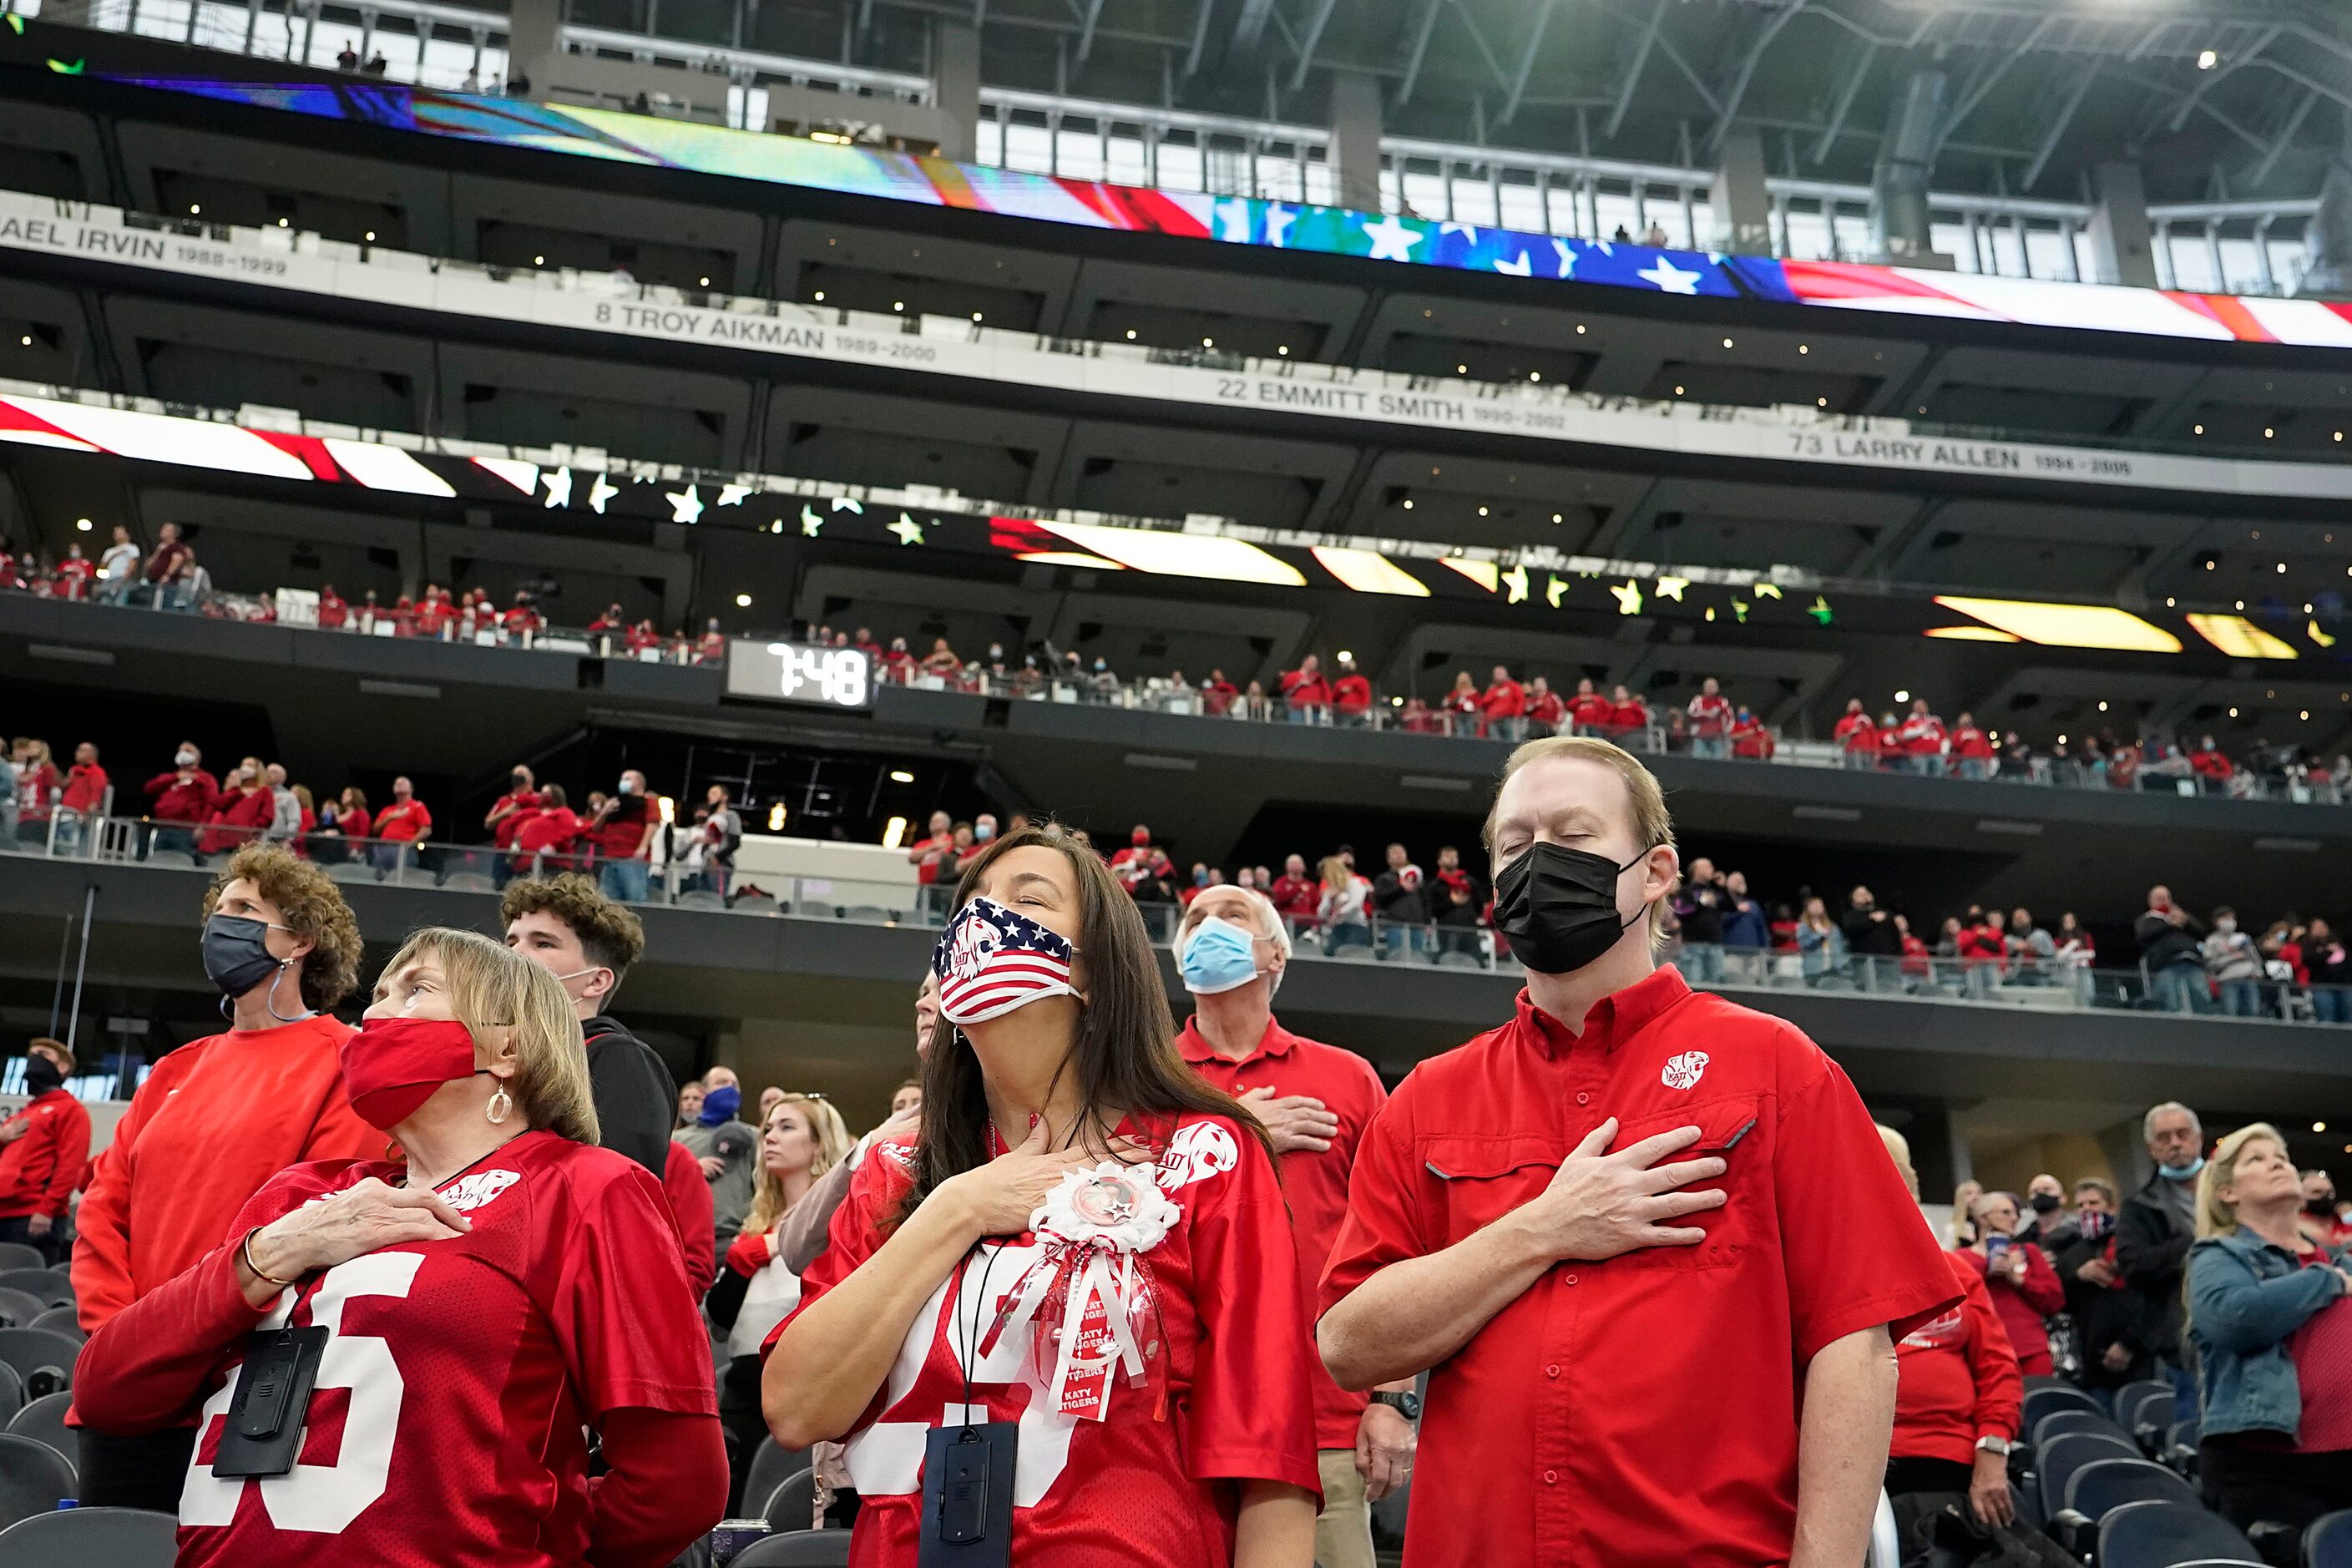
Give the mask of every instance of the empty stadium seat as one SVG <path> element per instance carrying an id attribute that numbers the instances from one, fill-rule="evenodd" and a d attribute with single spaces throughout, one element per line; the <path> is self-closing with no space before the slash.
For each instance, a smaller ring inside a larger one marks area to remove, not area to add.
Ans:
<path id="1" fill-rule="evenodd" d="M 2302 1568 L 2352 1568 L 2352 1509 L 2326 1514 L 2312 1523 L 2304 1532 L 2300 1548 Z"/>
<path id="2" fill-rule="evenodd" d="M 13 1368 L 0 1363 L 0 1423 L 13 1417 L 25 1402 L 22 1380 Z"/>
<path id="3" fill-rule="evenodd" d="M 467 870 L 461 870 L 446 874 L 438 884 L 443 889 L 472 892 L 489 893 L 497 890 L 493 879 L 488 873 Z"/>
<path id="4" fill-rule="evenodd" d="M 80 1342 L 51 1331 L 24 1327 L 0 1328 L 0 1361 L 12 1366 L 22 1379 L 26 1394 L 33 1399 L 70 1386 L 72 1370 L 80 1350 Z"/>
<path id="5" fill-rule="evenodd" d="M 847 1568 L 852 1531 L 837 1530 L 807 1530 L 773 1535 L 755 1542 L 731 1560 L 736 1568 Z"/>
<path id="6" fill-rule="evenodd" d="M 51 1331 L 68 1335 L 86 1344 L 89 1336 L 79 1328 L 76 1307 L 68 1305 L 49 1309 L 33 1320 L 28 1327 Z"/>
<path id="7" fill-rule="evenodd" d="M 853 922 L 879 924 L 887 922 L 894 918 L 891 912 L 876 906 L 856 905 L 845 908 L 842 912 L 841 918 Z"/>
<path id="8" fill-rule="evenodd" d="M 752 1507 L 772 1497 L 783 1482 L 808 1466 L 805 1453 L 784 1449 L 771 1436 L 763 1436 L 747 1469 L 742 1492 L 743 1507 Z"/>
<path id="9" fill-rule="evenodd" d="M 19 1270 L 40 1269 L 46 1268 L 46 1259 L 38 1250 L 24 1244 L 6 1242 L 0 1244 L 0 1272 L 15 1272 Z"/>
<path id="10" fill-rule="evenodd" d="M 0 1272 L 0 1289 L 12 1289 L 21 1291 L 42 1302 L 45 1309 L 75 1304 L 76 1297 L 68 1279 L 49 1268 L 26 1268 Z"/>
<path id="11" fill-rule="evenodd" d="M 2106 1410 L 2090 1394 L 2066 1384 L 2051 1384 L 2028 1389 L 2023 1397 L 2021 1424 L 2024 1430 L 2031 1432 L 2041 1418 L 2061 1410 L 2081 1410 L 2102 1415 L 2107 1415 Z"/>
<path id="12" fill-rule="evenodd" d="M 2057 1436 L 2076 1432 L 2098 1432 L 2129 1441 L 2129 1434 L 2108 1418 L 2092 1412 L 2069 1409 L 2055 1411 L 2042 1416 L 2034 1423 L 2031 1434 L 2032 1446 L 2037 1448 Z"/>
<path id="13" fill-rule="evenodd" d="M 44 1442 L 78 1467 L 79 1462 L 79 1444 L 73 1429 L 67 1426 L 65 1419 L 71 1403 L 71 1393 L 63 1391 L 37 1398 L 18 1410 L 6 1423 L 5 1432 Z"/>
<path id="14" fill-rule="evenodd" d="M 2123 1504 L 2111 1510 L 2099 1525 L 2096 1560 L 2100 1568 L 2186 1568 L 2189 1564 L 2245 1563 L 2260 1568 L 2263 1559 L 2244 1535 L 2220 1517 L 2194 1502 L 2152 1500 Z"/>
<path id="15" fill-rule="evenodd" d="M 2086 1555 L 2095 1539 L 2098 1523 L 2116 1508 L 2137 1501 L 2162 1500 L 2199 1503 L 2196 1489 L 2174 1471 L 2147 1459 L 2097 1459 L 2074 1470 L 2066 1486 L 2065 1505 L 2050 1521 L 2050 1532 L 2078 1556 Z"/>
<path id="16" fill-rule="evenodd" d="M 22 1520 L 54 1510 L 58 1502 L 75 1496 L 79 1486 L 74 1465 L 49 1445 L 31 1437 L 0 1433 L 0 1531 Z"/>
<path id="17" fill-rule="evenodd" d="M 0 1327 L 16 1328 L 29 1326 L 35 1319 L 50 1309 L 48 1303 L 22 1290 L 0 1287 Z"/>
<path id="18" fill-rule="evenodd" d="M 145 864 L 153 868 L 200 869 L 202 863 L 192 852 L 167 849 L 153 849 L 145 858 Z"/>
<path id="19" fill-rule="evenodd" d="M 374 868 L 368 862 L 335 862 L 324 868 L 329 879 L 341 883 L 360 883 L 373 884 L 380 879 Z"/>
<path id="20" fill-rule="evenodd" d="M 816 1485 L 813 1468 L 803 1468 L 790 1476 L 773 1489 L 758 1509 L 758 1516 L 768 1521 L 772 1529 L 782 1531 L 795 1531 L 814 1527 L 814 1503 Z M 751 1502 L 747 1489 L 746 1506 Z"/>
<path id="21" fill-rule="evenodd" d="M 176 1521 L 171 1515 L 125 1508 L 74 1509 L 31 1516 L 0 1532 L 0 1561 L 14 1568 L 86 1568 L 101 1562 L 109 1568 L 171 1568 L 176 1558 Z"/>
<path id="22" fill-rule="evenodd" d="M 747 914 L 773 915 L 781 913 L 779 902 L 775 898 L 762 894 L 747 894 L 736 900 L 732 907 L 735 912 Z"/>
<path id="23" fill-rule="evenodd" d="M 677 907 L 705 910 L 724 910 L 727 902 L 722 896 L 714 890 L 698 888 L 688 889 L 678 894 L 676 902 Z"/>
<path id="24" fill-rule="evenodd" d="M 2068 1484 L 2075 1471 L 2092 1463 L 2108 1459 L 2141 1459 L 2137 1448 L 2121 1436 L 2105 1433 L 2071 1433 L 2058 1436 L 2036 1449 L 2035 1470 L 2040 1479 L 2045 1510 L 2053 1517 L 2064 1508 Z"/>

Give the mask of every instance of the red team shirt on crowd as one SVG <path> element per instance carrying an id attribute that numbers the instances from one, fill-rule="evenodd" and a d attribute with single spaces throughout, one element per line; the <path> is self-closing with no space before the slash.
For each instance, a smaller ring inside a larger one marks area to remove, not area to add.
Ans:
<path id="1" fill-rule="evenodd" d="M 982 1419 L 1019 1423 L 1011 1560 L 1024 1568 L 1220 1568 L 1231 1560 L 1239 1481 L 1259 1479 L 1319 1491 L 1307 1372 L 1315 1358 L 1281 1185 L 1256 1137 L 1222 1116 L 1186 1117 L 1161 1147 L 1159 1184 L 1182 1215 L 1148 1258 L 1166 1352 L 1143 1389 L 1117 1379 L 1102 1422 L 1048 1410 L 1027 1333 L 1007 1332 L 966 1372 L 960 1357 L 974 1323 L 992 1324 L 1003 1298 L 1040 1253 L 1033 1234 L 982 1243 L 919 1310 L 888 1380 L 846 1440 L 844 1459 L 862 1503 L 849 1557 L 854 1568 L 911 1568 L 917 1560 L 925 1435 L 969 1400 Z M 886 1141 L 860 1164 L 831 1227 L 829 1247 L 802 1278 L 803 1311 L 878 1249 L 910 1181 L 911 1145 Z M 1117 1130 L 1124 1137 L 1142 1132 L 1131 1120 Z M 1167 1413 L 1154 1417 L 1164 1386 Z M 769 1335 L 771 1350 L 791 1319 Z"/>
<path id="2" fill-rule="evenodd" d="M 1709 738 L 1719 738 L 1726 733 L 1734 717 L 1733 704 L 1720 693 L 1711 696 L 1703 692 L 1692 699 L 1686 708 L 1694 735 Z"/>
<path id="3" fill-rule="evenodd" d="M 1218 1055 L 1189 1018 L 1176 1043 L 1194 1072 L 1235 1098 L 1262 1087 L 1280 1097 L 1308 1096 L 1322 1101 L 1340 1123 L 1328 1152 L 1294 1151 L 1279 1156 L 1283 1191 L 1290 1205 L 1303 1300 L 1310 1305 L 1346 1212 L 1349 1174 L 1362 1137 L 1387 1097 L 1374 1068 L 1355 1053 L 1293 1035 L 1272 1018 L 1261 1041 L 1249 1056 L 1235 1063 Z M 1339 1389 L 1317 1357 L 1310 1370 L 1318 1449 L 1353 1448 L 1368 1394 Z"/>
<path id="4" fill-rule="evenodd" d="M 1568 715 L 1571 722 L 1580 729 L 1595 730 L 1609 726 L 1615 709 L 1610 699 L 1594 692 L 1580 691 L 1568 705 Z"/>
<path id="5" fill-rule="evenodd" d="M 1877 725 L 1866 712 L 1850 712 L 1840 719 L 1833 731 L 1835 739 L 1846 752 L 1876 754 L 1881 744 Z"/>
<path id="6" fill-rule="evenodd" d="M 1555 1265 L 1431 1375 L 1405 1554 L 1416 1568 L 1474 1568 L 1541 1563 L 1552 1568 L 1676 1568 L 1787 1562 L 1794 1529 L 1801 1368 L 1828 1343 L 1885 1323 L 1897 1338 L 1961 1297 L 1934 1237 L 1897 1178 L 1870 1117 L 1841 1069 L 1793 1026 L 1691 988 L 1666 966 L 1593 1006 L 1580 1037 L 1539 1012 L 1523 991 L 1513 1021 L 1416 1068 L 1391 1099 L 1359 1151 L 1348 1216 L 1320 1290 L 1325 1311 L 1387 1264 L 1443 1251 L 1543 1193 L 1567 1153 L 1609 1117 L 1621 1121 L 1613 1149 L 1684 1125 L 1700 1126 L 1700 1140 L 1670 1158 L 1724 1157 L 1727 1206 L 1682 1220 L 1708 1233 L 1703 1242 Z"/>
<path id="7" fill-rule="evenodd" d="M 1947 1256 L 1957 1286 L 1967 1292 L 1963 1300 L 1937 1317 L 1918 1325 L 1897 1342 L 1898 1391 L 1891 1457 L 1935 1458 L 1965 1465 L 1974 1463 L 1976 1440 L 1986 1435 L 2014 1439 L 2021 1425 L 2022 1380 L 2010 1339 L 1986 1290 L 1983 1277 L 1956 1257 Z"/>
<path id="8" fill-rule="evenodd" d="M 288 1169 L 258 1191 L 202 1265 L 129 1309 L 116 1332 L 91 1341 L 75 1390 L 91 1423 L 117 1432 L 184 1421 L 194 1409 L 154 1407 L 197 1378 L 204 1399 L 197 1447 L 181 1502 L 178 1568 L 425 1561 L 470 1568 L 537 1568 L 587 1561 L 594 1512 L 583 1427 L 618 1409 L 716 1416 L 709 1345 L 684 1277 L 677 1238 L 653 1177 L 626 1157 L 541 1131 L 518 1137 L 437 1190 L 473 1223 L 462 1237 L 386 1247 L 302 1280 L 264 1311 L 249 1307 L 236 1281 L 236 1247 L 250 1230 L 372 1176 L 398 1184 L 404 1167 L 383 1163 L 323 1163 Z M 219 1479 L 212 1471 L 247 1331 L 287 1323 L 328 1325 L 336 1335 L 319 1371 L 298 1468 L 279 1479 Z"/>

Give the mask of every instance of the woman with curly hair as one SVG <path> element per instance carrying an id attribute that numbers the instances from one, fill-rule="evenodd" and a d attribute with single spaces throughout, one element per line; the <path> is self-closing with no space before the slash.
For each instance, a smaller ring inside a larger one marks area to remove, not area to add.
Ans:
<path id="1" fill-rule="evenodd" d="M 205 972 L 220 993 L 227 1031 L 183 1045 L 156 1061 L 96 1163 L 78 1218 L 72 1272 L 81 1328 L 92 1333 L 137 1299 L 202 1258 L 254 1193 L 280 1169 L 303 1161 L 382 1156 L 385 1140 L 352 1111 L 341 1076 L 338 1052 L 353 1031 L 326 1012 L 352 991 L 363 947 L 353 916 L 331 879 L 280 846 L 250 845 L 236 852 L 205 898 L 201 953 Z M 196 1430 L 191 1426 L 123 1437 L 84 1426 L 81 1435 L 81 1492 L 87 1504 L 174 1510 Z"/>

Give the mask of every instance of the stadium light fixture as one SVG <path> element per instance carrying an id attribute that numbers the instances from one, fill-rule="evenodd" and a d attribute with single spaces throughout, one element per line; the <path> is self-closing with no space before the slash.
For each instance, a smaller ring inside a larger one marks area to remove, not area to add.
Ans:
<path id="1" fill-rule="evenodd" d="M 740 594 L 734 598 L 738 608 L 750 608 L 752 603 L 751 596 L 748 594 Z"/>
<path id="2" fill-rule="evenodd" d="M 698 279 L 698 286 L 705 287 L 709 287 L 710 283 L 710 279 L 707 276 L 703 276 Z"/>
<path id="3" fill-rule="evenodd" d="M 2108 701 L 2101 700 L 2097 705 L 2099 712 L 2107 712 L 2109 709 Z"/>
<path id="4" fill-rule="evenodd" d="M 1801 343 L 1798 346 L 1797 352 L 1801 355 L 1807 355 L 1810 352 L 1809 345 Z"/>
<path id="5" fill-rule="evenodd" d="M 374 242 L 377 237 L 375 231 L 371 230 L 365 232 L 363 237 L 366 242 Z"/>
<path id="6" fill-rule="evenodd" d="M 1910 692 L 1906 689 L 1898 689 L 1894 694 L 1894 700 L 1898 703 L 1907 702 L 1910 698 Z"/>
<path id="7" fill-rule="evenodd" d="M 1403 499 L 1402 502 L 1402 506 L 1403 510 L 1412 510 L 1414 504 L 1412 499 L 1409 497 Z"/>
<path id="8" fill-rule="evenodd" d="M 2312 1130 L 2315 1133 L 2324 1132 L 2328 1129 L 2326 1121 L 2316 1121 L 2313 1123 Z"/>
<path id="9" fill-rule="evenodd" d="M 1307 579 L 1296 567 L 1255 545 L 1239 539 L 1091 524 L 1041 521 L 1038 526 L 1089 552 L 1147 574 L 1293 587 L 1307 587 Z"/>
<path id="10" fill-rule="evenodd" d="M 2211 70 L 2218 63 L 2218 52 L 2211 48 L 2205 48 L 2197 57 L 2197 68 L 2201 70 Z"/>
<path id="11" fill-rule="evenodd" d="M 1277 355 L 1286 357 L 1289 353 L 1288 344 L 1277 344 Z"/>
<path id="12" fill-rule="evenodd" d="M 201 204 L 191 203 L 189 209 L 191 216 L 199 216 L 201 213 Z"/>
<path id="13" fill-rule="evenodd" d="M 2040 645 L 2170 654 L 2181 652 L 2183 645 L 2170 633 L 2134 615 L 2115 607 L 1937 595 L 1934 602 Z"/>
<path id="14" fill-rule="evenodd" d="M 1134 341 L 1138 335 L 1136 329 L 1130 328 L 1126 330 L 1125 336 L 1128 341 Z M 817 297 L 822 298 L 821 294 Z"/>
<path id="15" fill-rule="evenodd" d="M 1723 347 L 1729 350 L 1735 346 L 1735 342 L 1733 338 L 1727 337 L 1722 340 Z"/>
<path id="16" fill-rule="evenodd" d="M 1364 549 L 1317 546 L 1309 549 L 1314 559 L 1342 584 L 1355 592 L 1412 597 L 1431 597 L 1431 590 L 1427 585 L 1377 552 Z"/>
<path id="17" fill-rule="evenodd" d="M 1922 635 L 1932 638 L 2010 644 L 2014 644 L 2022 640 L 2014 635 L 1988 626 L 1948 626 L 1929 628 Z"/>
<path id="18" fill-rule="evenodd" d="M 779 801 L 772 805 L 767 819 L 768 830 L 772 833 L 780 833 L 784 826 L 787 815 L 787 809 L 783 802 Z"/>
<path id="19" fill-rule="evenodd" d="M 1556 524 L 1563 522 L 1563 514 L 1555 511 L 1551 516 L 1551 521 Z"/>
<path id="20" fill-rule="evenodd" d="M 814 292 L 813 298 L 815 302 L 823 302 L 825 299 L 825 292 L 820 289 Z"/>
<path id="21" fill-rule="evenodd" d="M 79 531 L 86 532 L 92 531 L 94 525 L 92 520 L 87 517 L 77 519 L 76 527 Z"/>
<path id="22" fill-rule="evenodd" d="M 881 847 L 890 849 L 902 847 L 909 821 L 904 816 L 892 816 L 886 824 L 881 839 Z"/>
<path id="23" fill-rule="evenodd" d="M 900 784 L 910 784 L 914 782 L 915 776 L 911 771 L 900 769 L 891 771 L 889 777 L 891 782 Z"/>
<path id="24" fill-rule="evenodd" d="M 545 258 L 543 255 L 534 255 L 534 266 L 544 266 L 545 262 Z"/>

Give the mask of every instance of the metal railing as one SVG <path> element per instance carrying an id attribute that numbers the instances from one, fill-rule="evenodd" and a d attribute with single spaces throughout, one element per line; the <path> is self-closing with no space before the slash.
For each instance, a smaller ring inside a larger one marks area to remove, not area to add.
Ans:
<path id="1" fill-rule="evenodd" d="M 1729 992 L 1802 992 L 2071 1013 L 2097 1009 L 2170 1012 L 2217 1020 L 2352 1026 L 2352 988 L 2268 977 L 2216 983 L 2193 963 L 2163 971 L 2100 969 L 2086 962 L 2016 952 L 2001 957 L 1849 955 L 1839 942 L 1794 950 L 1676 941 L 1665 954 L 1696 987 Z M 702 867 L 671 856 L 672 843 L 656 835 L 649 858 L 614 863 L 585 843 L 534 853 L 469 845 L 345 837 L 328 826 L 283 840 L 340 883 L 488 894 L 518 877 L 578 871 L 598 879 L 607 895 L 625 901 L 746 918 L 793 917 L 878 926 L 943 928 L 953 900 L 951 885 L 865 881 Z M 1485 924 L 1391 920 L 1368 908 L 1331 921 L 1286 916 L 1295 961 L 1468 971 L 1516 981 L 1525 973 L 1500 937 Z M 243 845 L 271 835 L 255 828 L 91 815 L 65 837 L 51 833 L 0 843 L 0 853 L 79 858 L 134 868 L 189 869 L 216 868 Z M 1147 895 L 1138 905 L 1155 943 L 1171 947 L 1185 912 L 1181 898 Z"/>

